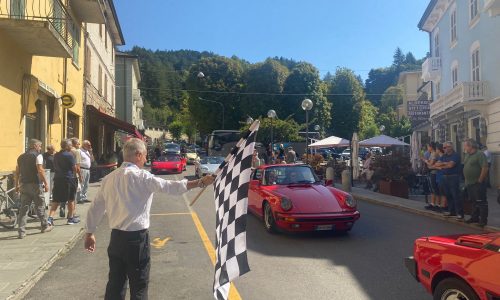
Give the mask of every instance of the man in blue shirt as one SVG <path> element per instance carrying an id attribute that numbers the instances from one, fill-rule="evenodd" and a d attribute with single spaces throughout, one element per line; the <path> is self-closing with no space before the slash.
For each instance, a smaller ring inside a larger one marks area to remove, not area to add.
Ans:
<path id="1" fill-rule="evenodd" d="M 459 193 L 460 167 L 461 162 L 460 157 L 453 149 L 453 143 L 448 141 L 443 144 L 444 154 L 441 158 L 441 162 L 437 163 L 437 167 L 442 170 L 443 178 L 443 185 L 448 202 L 449 212 L 445 213 L 445 216 L 456 216 L 459 221 L 464 219 L 463 204 Z"/>

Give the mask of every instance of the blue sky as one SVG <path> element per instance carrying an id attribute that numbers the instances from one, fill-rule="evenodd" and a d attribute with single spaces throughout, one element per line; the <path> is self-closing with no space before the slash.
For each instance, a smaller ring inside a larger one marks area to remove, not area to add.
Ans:
<path id="1" fill-rule="evenodd" d="M 263 61 L 266 57 L 281 56 L 311 62 L 324 74 L 328 71 L 334 72 L 338 66 L 351 68 L 365 79 L 370 68 L 391 65 L 393 51 L 398 45 L 404 52 L 412 51 L 417 58 L 424 57 L 428 49 L 428 35 L 418 30 L 417 24 L 429 1 L 425 0 L 238 0 L 149 0 L 142 1 L 114 0 L 126 43 L 122 50 L 129 49 L 135 45 L 155 50 L 176 50 L 181 49 L 204 50 L 227 56 L 235 55 L 251 62 Z"/>

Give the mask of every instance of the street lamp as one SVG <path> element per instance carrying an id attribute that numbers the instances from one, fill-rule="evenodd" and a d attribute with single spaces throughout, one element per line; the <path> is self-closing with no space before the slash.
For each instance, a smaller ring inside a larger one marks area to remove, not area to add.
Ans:
<path id="1" fill-rule="evenodd" d="M 225 111 L 223 103 L 216 101 L 204 99 L 200 97 L 198 97 L 199 100 L 218 104 L 222 107 L 222 129 L 224 129 L 224 122 L 225 124 L 224 119 Z"/>
<path id="2" fill-rule="evenodd" d="M 249 125 L 251 125 L 254 121 L 254 119 L 252 117 L 248 116 L 246 120 L 246 124 Z"/>
<path id="3" fill-rule="evenodd" d="M 197 75 L 198 78 L 200 79 L 205 77 L 204 73 L 200 71 Z"/>
<path id="4" fill-rule="evenodd" d="M 267 116 L 271 119 L 271 158 L 272 160 L 272 155 L 274 152 L 274 145 L 273 128 L 273 119 L 276 118 L 277 115 L 275 111 L 271 109 L 267 112 Z"/>
<path id="5" fill-rule="evenodd" d="M 385 126 L 383 125 L 382 124 L 379 128 L 379 129 L 381 133 L 382 135 L 385 129 Z"/>
<path id="6" fill-rule="evenodd" d="M 308 99 L 304 99 L 301 104 L 302 109 L 306 112 L 306 163 L 308 163 L 309 145 L 309 140 L 308 142 L 309 136 L 309 123 L 308 112 L 312 109 L 313 105 L 313 104 L 312 100 Z"/>

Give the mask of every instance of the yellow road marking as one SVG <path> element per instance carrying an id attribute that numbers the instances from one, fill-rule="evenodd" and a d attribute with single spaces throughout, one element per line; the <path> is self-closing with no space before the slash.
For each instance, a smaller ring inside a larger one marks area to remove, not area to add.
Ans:
<path id="1" fill-rule="evenodd" d="M 178 213 L 165 213 L 151 214 L 151 216 L 163 216 L 184 215 L 189 215 L 192 213 L 188 212 L 180 212 Z"/>
<path id="2" fill-rule="evenodd" d="M 153 239 L 153 242 L 151 244 L 154 248 L 159 249 L 160 249 L 165 246 L 167 242 L 172 238 L 170 237 L 166 237 L 166 238 L 162 240 L 163 239 L 157 238 Z"/>
<path id="3" fill-rule="evenodd" d="M 215 251 L 215 250 L 203 226 L 202 225 L 196 212 L 192 211 L 191 214 L 193 221 L 194 222 L 199 234 L 202 241 L 209 256 L 211 260 L 213 265 L 215 265 L 216 258 Z M 229 298 L 227 299 L 232 300 L 240 300 L 242 299 L 239 293 L 233 283 L 231 282 L 230 286 Z"/>

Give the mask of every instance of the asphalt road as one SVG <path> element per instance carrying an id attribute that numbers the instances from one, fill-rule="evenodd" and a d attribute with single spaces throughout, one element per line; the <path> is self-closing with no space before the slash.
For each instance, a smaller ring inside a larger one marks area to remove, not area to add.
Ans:
<path id="1" fill-rule="evenodd" d="M 427 235 L 475 232 L 469 228 L 389 208 L 361 202 L 358 207 L 362 215 L 349 235 L 313 234 L 292 235 L 288 234 L 271 235 L 266 232 L 261 221 L 253 216 L 249 215 L 247 232 L 249 260 L 252 271 L 234 283 L 242 299 L 419 299 L 433 299 L 408 273 L 402 261 L 405 256 L 411 255 L 414 239 Z M 184 197 L 175 197 L 158 194 L 154 198 L 150 231 L 152 240 L 157 239 L 157 248 L 152 247 L 152 267 L 149 293 L 151 299 L 212 299 L 213 266 L 186 202 L 198 192 L 191 191 Z M 109 239 L 109 229 L 105 219 L 97 231 L 97 253 L 86 253 L 83 249 L 83 242 L 78 243 L 73 250 L 53 265 L 47 274 L 38 282 L 25 299 L 97 299 L 103 297 L 107 278 L 107 258 L 106 249 Z M 215 225 L 213 198 L 211 192 L 205 192 L 193 208 L 213 244 Z M 163 177 L 171 179 L 194 174 L 193 168 L 189 167 L 183 175 L 169 175 Z"/>

